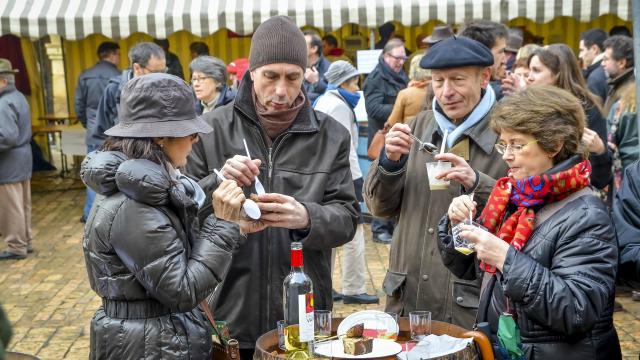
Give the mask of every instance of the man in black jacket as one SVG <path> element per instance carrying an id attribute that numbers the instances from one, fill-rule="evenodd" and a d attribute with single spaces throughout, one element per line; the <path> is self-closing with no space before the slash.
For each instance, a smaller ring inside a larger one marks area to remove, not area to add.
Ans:
<path id="1" fill-rule="evenodd" d="M 96 121 L 98 107 L 104 91 L 108 84 L 110 79 L 119 75 L 118 66 L 120 62 L 120 47 L 117 43 L 111 42 L 102 42 L 98 48 L 97 53 L 100 60 L 92 67 L 81 73 L 78 79 L 75 95 L 75 111 L 79 120 L 85 128 L 93 125 Z M 87 187 L 85 203 L 81 222 L 85 222 L 88 216 L 95 197 L 95 192 Z M 88 130 L 85 139 L 88 153 L 96 149 L 101 143 L 91 136 Z"/>
<path id="2" fill-rule="evenodd" d="M 241 82 L 235 100 L 202 116 L 215 130 L 203 136 L 194 146 L 185 172 L 197 180 L 207 195 L 217 188 L 219 182 L 213 170 L 220 169 L 223 175 L 244 187 L 246 194 L 257 193 L 252 184 L 259 179 L 267 193 L 258 195 L 258 202 L 262 215 L 259 221 L 239 220 L 241 233 L 246 235 L 235 252 L 231 267 L 213 305 L 216 318 L 227 321 L 231 336 L 239 341 L 242 359 L 251 359 L 257 337 L 276 327 L 276 322 L 283 319 L 282 283 L 290 268 L 289 256 L 291 241 L 301 241 L 304 247 L 304 270 L 313 282 L 315 309 L 332 309 L 331 249 L 347 243 L 354 237 L 357 222 L 356 201 L 349 163 L 350 135 L 342 125 L 325 114 L 312 110 L 303 87 L 304 73 L 307 63 L 306 43 L 303 34 L 289 17 L 275 16 L 261 24 L 252 36 L 248 71 Z M 244 150 L 243 139 L 247 143 L 249 154 Z"/>
<path id="3" fill-rule="evenodd" d="M 407 59 L 404 44 L 401 40 L 395 38 L 388 41 L 384 46 L 383 52 L 376 67 L 368 76 L 364 84 L 363 90 L 366 110 L 368 117 L 368 144 L 370 145 L 375 134 L 384 127 L 391 113 L 399 91 L 407 87 L 408 79 L 402 67 Z M 386 244 L 391 242 L 395 221 L 391 219 L 374 218 L 371 222 L 371 227 L 374 241 Z"/>
<path id="4" fill-rule="evenodd" d="M 601 64 L 604 53 L 603 43 L 607 38 L 607 34 L 601 29 L 597 28 L 588 30 L 582 33 L 579 44 L 579 57 L 582 62 L 584 67 L 583 74 L 587 82 L 588 89 L 602 99 L 602 105 L 605 102 L 608 90 L 607 77 Z"/>
<path id="5" fill-rule="evenodd" d="M 328 84 L 325 78 L 325 74 L 331 64 L 323 55 L 323 41 L 317 33 L 310 31 L 306 31 L 304 34 L 307 45 L 308 55 L 308 62 L 304 76 L 305 78 L 304 85 L 309 101 L 313 104 L 316 99 L 321 95 L 325 93 Z"/>
<path id="6" fill-rule="evenodd" d="M 117 43 L 111 42 L 104 42 L 99 45 L 97 52 L 99 61 L 92 67 L 81 73 L 78 79 L 75 95 L 75 111 L 79 121 L 82 123 L 83 127 L 87 128 L 87 123 L 95 120 L 98 104 L 108 83 L 109 79 L 119 75 L 118 66 L 120 62 L 120 47 Z"/>

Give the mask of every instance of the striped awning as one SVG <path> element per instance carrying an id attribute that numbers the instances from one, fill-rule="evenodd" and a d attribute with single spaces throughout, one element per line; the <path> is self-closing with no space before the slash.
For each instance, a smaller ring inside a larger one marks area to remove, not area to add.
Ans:
<path id="1" fill-rule="evenodd" d="M 327 31 L 333 31 L 349 23 L 375 28 L 392 19 L 407 26 L 421 25 L 431 20 L 438 20 L 450 24 L 463 23 L 466 19 L 481 18 L 504 22 L 520 17 L 528 18 L 538 23 L 546 23 L 559 16 L 567 16 L 583 22 L 589 22 L 602 15 L 613 14 L 629 22 L 631 13 L 631 0 L 386 0 L 0 0 L 0 35 L 9 33 L 34 39 L 47 35 L 59 35 L 68 40 L 78 40 L 97 32 L 113 39 L 125 38 L 133 33 L 140 32 L 162 39 L 177 31 L 184 30 L 203 37 L 225 28 L 242 35 L 252 33 L 261 22 L 274 15 L 283 14 L 292 17 L 299 26 L 309 25 Z"/>

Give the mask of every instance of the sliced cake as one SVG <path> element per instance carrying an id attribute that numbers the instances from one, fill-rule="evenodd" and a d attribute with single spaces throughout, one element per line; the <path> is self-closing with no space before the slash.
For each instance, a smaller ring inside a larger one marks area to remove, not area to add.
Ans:
<path id="1" fill-rule="evenodd" d="M 370 353 L 372 352 L 373 342 L 373 338 L 367 337 L 357 337 L 353 338 L 347 337 L 343 339 L 344 354 L 355 355 L 360 355 Z"/>

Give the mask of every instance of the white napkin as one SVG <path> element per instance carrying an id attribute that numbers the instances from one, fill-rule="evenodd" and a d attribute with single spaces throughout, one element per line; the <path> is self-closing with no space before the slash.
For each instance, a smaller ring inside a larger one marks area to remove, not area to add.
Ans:
<path id="1" fill-rule="evenodd" d="M 454 353 L 464 349 L 472 343 L 473 343 L 473 338 L 457 338 L 446 335 L 435 335 L 431 334 L 419 342 L 411 351 L 398 354 L 398 358 L 404 360 L 418 360 L 438 357 Z"/>

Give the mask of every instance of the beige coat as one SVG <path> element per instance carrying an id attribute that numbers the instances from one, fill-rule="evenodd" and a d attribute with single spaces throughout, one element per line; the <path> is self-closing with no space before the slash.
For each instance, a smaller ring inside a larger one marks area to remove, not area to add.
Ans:
<path id="1" fill-rule="evenodd" d="M 430 191 L 425 163 L 433 160 L 432 155 L 418 151 L 414 145 L 403 169 L 395 173 L 389 173 L 379 166 L 377 160 L 372 164 L 365 183 L 364 195 L 367 206 L 374 215 L 380 217 L 399 217 L 392 241 L 389 268 L 382 286 L 387 295 L 386 310 L 407 316 L 411 310 L 431 310 L 433 320 L 452 322 L 466 328 L 472 328 L 478 307 L 479 289 L 480 282 L 463 281 L 455 278 L 443 264 L 437 246 L 437 230 L 439 221 L 446 212 L 452 199 L 464 193 L 460 184 L 452 182 L 448 190 Z M 499 137 L 490 129 L 488 116 L 464 133 L 469 139 L 470 166 L 481 173 L 475 192 L 475 200 L 480 204 L 485 202 L 497 178 L 507 175 L 507 165 L 493 147 Z M 409 124 L 414 134 L 421 139 L 431 142 L 439 147 L 441 142 L 433 112 L 429 110 L 421 113 Z"/>
<path id="2" fill-rule="evenodd" d="M 391 114 L 388 120 L 389 125 L 392 126 L 397 123 L 407 123 L 415 117 L 422 109 L 426 100 L 427 92 L 426 87 L 417 87 L 413 86 L 402 90 L 399 92 Z"/>

